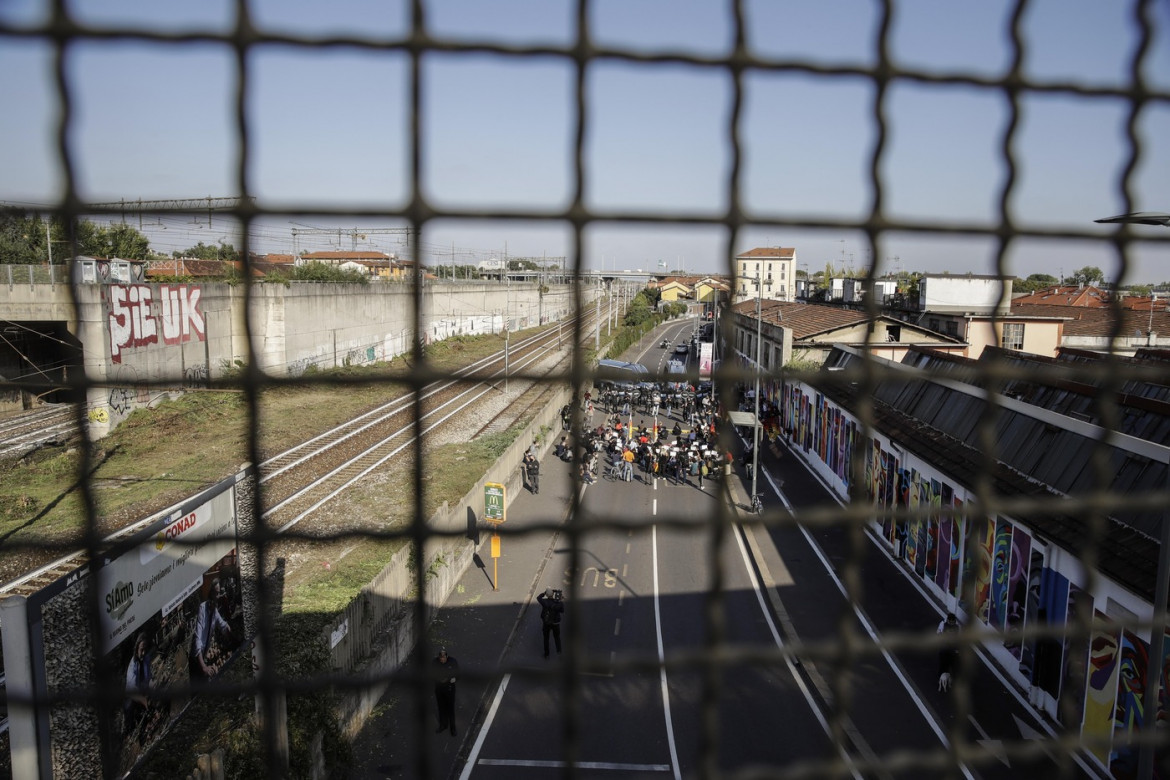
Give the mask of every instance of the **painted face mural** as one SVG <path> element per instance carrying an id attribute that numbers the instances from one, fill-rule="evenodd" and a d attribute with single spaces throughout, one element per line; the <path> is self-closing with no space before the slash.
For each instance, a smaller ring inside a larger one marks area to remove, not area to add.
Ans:
<path id="1" fill-rule="evenodd" d="M 1119 666 L 1119 677 L 1115 716 L 1116 725 L 1121 728 L 1132 728 L 1142 721 L 1142 699 L 1146 682 L 1148 651 L 1145 643 L 1135 635 L 1127 631 L 1123 633 Z"/>
<path id="2" fill-rule="evenodd" d="M 1118 686 L 1118 667 L 1119 635 L 1114 629 L 1094 629 L 1091 639 L 1088 662 L 1087 686 L 1082 734 L 1087 738 L 1093 737 L 1099 742 L 1090 748 L 1094 755 L 1104 763 L 1108 760 L 1110 736 L 1114 727 L 1114 709 Z M 1097 612 L 1096 619 L 1103 622 L 1106 618 L 1104 614 Z"/>
<path id="3" fill-rule="evenodd" d="M 996 527 L 992 563 L 991 584 L 991 598 L 989 622 L 996 627 L 1003 627 L 1005 623 L 1007 588 L 1009 576 L 1012 524 L 999 517 Z"/>
<path id="4" fill-rule="evenodd" d="M 992 547 L 995 529 L 994 524 L 988 521 L 982 536 L 978 541 L 976 550 L 977 562 L 975 589 L 975 612 L 979 620 L 987 623 L 991 591 L 992 559 Z"/>

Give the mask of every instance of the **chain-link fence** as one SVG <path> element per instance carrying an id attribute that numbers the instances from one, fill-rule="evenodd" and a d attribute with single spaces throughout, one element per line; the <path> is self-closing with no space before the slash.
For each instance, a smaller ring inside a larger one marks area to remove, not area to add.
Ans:
<path id="1" fill-rule="evenodd" d="M 1137 239 L 1130 226 L 1111 232 L 1025 223 L 1013 211 L 1022 167 L 1016 144 L 1027 98 L 1124 105 L 1126 157 L 1113 186 L 1126 213 L 1135 210 L 1135 181 L 1145 152 L 1139 126 L 1148 113 L 1170 106 L 1170 95 L 1146 76 L 1166 5 L 1149 1 L 1116 6 L 1134 31 L 1130 69 L 1120 86 L 1029 78 L 1023 21 L 1031 3 L 1016 0 L 1005 15 L 1008 65 L 1000 73 L 940 72 L 901 65 L 890 31 L 898 2 L 875 3 L 872 65 L 848 65 L 766 56 L 749 45 L 750 2 L 727 2 L 733 45 L 724 56 L 600 46 L 587 35 L 594 2 L 572 3 L 575 33 L 567 44 L 516 44 L 435 36 L 426 25 L 429 4 L 417 1 L 401 9 L 410 19 L 403 35 L 301 35 L 264 28 L 239 1 L 234 23 L 214 30 L 86 24 L 65 1 L 49 5 L 43 19 L 26 25 L 0 21 L 0 41 L 51 43 L 60 114 L 52 129 L 64 188 L 46 213 L 67 220 L 118 216 L 118 209 L 87 206 L 79 196 L 77 150 L 70 140 L 78 110 L 67 73 L 79 46 L 97 41 L 129 45 L 227 47 L 234 53 L 234 132 L 237 180 L 244 195 L 258 147 L 248 109 L 255 87 L 249 59 L 263 46 L 307 54 L 344 49 L 409 61 L 407 198 L 397 208 L 371 203 L 287 209 L 245 196 L 225 212 L 240 223 L 243 258 L 249 258 L 251 226 L 271 217 L 398 220 L 423 238 L 439 219 L 567 226 L 567 272 L 579 278 L 586 267 L 586 232 L 602 224 L 721 229 L 720 272 L 730 276 L 747 228 L 864 234 L 869 258 L 882 258 L 884 238 L 894 234 L 984 240 L 993 247 L 990 267 L 958 270 L 1011 278 L 1010 254 L 1021 241 L 1060 241 L 1072 248 L 1107 246 L 1125 279 Z M 752 518 L 774 530 L 833 529 L 850 534 L 835 565 L 851 602 L 866 604 L 861 571 L 874 554 L 862 531 L 882 540 L 939 603 L 962 609 L 969 622 L 959 644 L 970 650 L 992 644 L 1022 664 L 1006 686 L 1025 688 L 1058 728 L 1005 748 L 1024 760 L 1046 752 L 1067 777 L 1111 767 L 1119 777 L 1131 774 L 1117 756 L 1137 757 L 1143 723 L 1164 749 L 1164 733 L 1149 729 L 1151 711 L 1162 718 L 1160 684 L 1162 622 L 1112 603 L 1166 604 L 1166 569 L 1157 540 L 1165 538 L 1167 372 L 1164 351 L 1060 361 L 986 360 L 956 368 L 950 361 L 921 356 L 913 379 L 863 342 L 834 356 L 836 372 L 771 368 L 761 381 L 775 422 L 763 435 L 837 478 L 844 501 Z M 432 142 L 424 131 L 423 59 L 440 52 L 445 57 L 495 55 L 517 63 L 554 59 L 573 69 L 569 200 L 561 207 L 547 210 L 437 206 L 425 197 L 423 166 Z M 636 69 L 679 64 L 728 79 L 725 203 L 714 211 L 627 209 L 602 212 L 587 199 L 586 141 L 591 112 L 585 76 L 599 62 Z M 863 83 L 870 91 L 872 150 L 865 173 L 870 205 L 860 218 L 751 212 L 745 202 L 744 103 L 748 79 L 761 74 L 805 76 L 822 84 Z M 887 162 L 892 88 L 905 83 L 989 96 L 1006 106 L 999 151 L 1000 181 L 993 219 L 941 221 L 895 216 L 888 208 Z M 717 612 L 725 559 L 710 555 L 712 596 L 704 612 L 702 654 L 668 660 L 666 670 L 702 670 L 700 745 L 712 753 L 719 740 L 717 677 L 744 658 L 766 664 L 797 657 L 834 670 L 826 728 L 842 745 L 850 740 L 851 666 L 891 652 L 947 642 L 930 630 L 870 635 L 845 618 L 834 641 L 812 641 L 769 653 L 735 646 Z M 228 684 L 203 698 L 259 693 L 262 729 L 254 749 L 280 775 L 285 699 L 369 682 L 321 673 L 299 677 L 278 671 L 279 644 L 272 641 L 280 595 L 247 578 L 242 586 L 257 606 L 248 627 L 260 647 L 259 676 Z M 738 767 L 747 776 L 971 776 L 968 767 L 995 774 L 961 722 L 934 749 L 911 755 L 836 756 L 804 767 Z M 413 520 L 389 535 L 414 545 L 413 586 L 420 594 L 432 586 L 423 552 L 436 534 L 423 507 L 429 464 L 421 449 L 412 467 Z M 262 390 L 288 379 L 264 373 L 253 359 L 208 383 L 242 387 L 250 413 L 247 460 L 263 462 L 257 411 Z M 530 378 L 583 391 L 589 384 L 590 323 L 575 319 L 572 368 Z M 106 550 L 88 454 L 77 472 L 87 523 L 87 557 L 96 572 Z M 715 378 L 723 406 L 734 410 L 756 376 L 728 343 Z M 1025 456 L 1003 438 L 1010 433 L 1078 451 L 1063 474 L 1029 472 L 1028 462 L 1054 468 L 1040 453 Z M 1069 405 L 1036 401 L 1054 414 L 1047 420 L 1021 413 L 1015 402 L 1038 397 L 1040 386 L 1092 401 L 1067 424 L 1058 418 Z M 726 522 L 740 515 L 730 499 L 708 516 L 683 518 L 721 550 L 733 543 Z M 124 700 L 122 681 L 92 690 L 57 689 L 55 698 L 83 721 L 86 704 Z M 416 336 L 409 356 L 417 370 L 393 381 L 418 392 L 446 376 Z M 564 532 L 573 548 L 600 528 L 624 529 L 628 518 L 585 516 L 576 497 Z M 259 529 L 241 536 L 242 557 L 263 568 L 273 534 Z M 431 691 L 422 662 L 402 667 L 393 679 L 413 684 L 423 713 Z M 951 486 L 910 469 L 908 451 L 964 480 Z M 415 335 L 425 332 L 422 273 L 415 275 L 410 316 Z M 433 615 L 425 599 L 414 599 L 410 619 L 429 659 L 425 627 Z M 243 490 L 235 496 L 245 529 L 266 509 Z M 580 758 L 581 722 L 569 718 L 564 733 L 565 755 Z M 439 771 L 421 748 L 409 767 L 420 775 Z M 1002 582 L 973 572 L 983 565 L 996 576 L 1016 555 L 1016 571 Z M 250 318 L 256 283 L 246 269 L 240 280 Z M 868 285 L 893 269 L 878 259 L 863 270 Z M 861 310 L 873 321 L 886 314 L 877 296 L 868 296 Z M 1038 655 L 1055 652 L 1064 657 L 1040 680 Z M 718 776 L 719 759 L 707 753 L 694 774 Z M 1124 335 L 1121 303 L 1114 297 L 1111 337 Z M 588 286 L 576 287 L 574 309 L 590 314 Z M 1084 572 L 1077 583 L 1055 562 L 1067 556 Z M 92 588 L 87 609 L 96 615 L 112 607 Z M 346 384 L 342 378 L 304 374 L 296 382 Z M 724 309 L 720 332 L 736 333 L 738 316 Z M 88 679 L 105 663 L 96 652 L 80 673 Z M 84 374 L 68 377 L 83 396 L 90 388 Z M 8 284 L 45 283 L 38 273 Z M 423 430 L 421 399 L 415 409 L 416 430 Z M 568 776 L 586 776 L 589 770 L 568 766 Z M 91 647 L 103 643 L 95 620 Z M 733 449 L 732 431 L 723 431 L 723 445 Z M 459 532 L 437 533 L 458 543 Z M 1141 475 L 1119 481 L 1128 468 Z"/>

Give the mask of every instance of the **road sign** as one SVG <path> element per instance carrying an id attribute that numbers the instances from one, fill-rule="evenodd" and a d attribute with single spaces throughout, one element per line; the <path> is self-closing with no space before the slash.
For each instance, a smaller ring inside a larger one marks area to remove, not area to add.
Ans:
<path id="1" fill-rule="evenodd" d="M 506 520 L 506 490 L 504 484 L 492 483 L 485 483 L 484 492 L 484 519 L 489 522 L 497 524 L 502 523 Z"/>

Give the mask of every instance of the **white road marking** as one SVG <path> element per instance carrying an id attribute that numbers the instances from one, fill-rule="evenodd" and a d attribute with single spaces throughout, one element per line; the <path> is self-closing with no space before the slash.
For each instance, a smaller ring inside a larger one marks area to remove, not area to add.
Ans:
<path id="1" fill-rule="evenodd" d="M 984 666 L 1001 684 L 1004 690 L 1016 700 L 1021 709 L 1031 714 L 1033 720 L 1052 740 L 1057 737 L 1055 730 L 1049 725 L 1031 703 L 1021 693 L 1013 681 L 1008 679 L 997 663 L 993 662 L 981 646 L 973 644 L 972 649 Z M 896 570 L 913 586 L 928 603 L 933 602 L 933 596 L 927 591 L 920 578 L 913 576 L 903 567 L 897 566 Z M 820 482 L 832 499 L 842 506 L 845 505 L 826 481 L 801 458 L 799 461 L 808 473 Z M 766 472 L 763 472 L 773 490 L 788 510 L 795 515 L 793 507 L 781 490 Z M 1073 753 L 1073 759 L 1084 772 L 1092 777 L 1097 770 L 1091 767 L 1086 759 L 1078 753 Z M 885 554 L 887 550 L 871 527 L 866 527 L 865 533 L 872 545 Z M 903 679 L 907 691 L 915 701 L 919 701 L 916 689 Z M 808 539 L 808 535 L 802 526 L 802 531 Z M 943 610 L 938 610 L 941 618 Z M 820 549 L 814 545 L 814 551 Z M 833 569 L 827 569 L 831 575 Z"/>
<path id="2" fill-rule="evenodd" d="M 510 679 L 511 674 L 505 674 L 496 693 L 494 699 L 467 759 L 460 775 L 460 780 L 468 780 L 473 769 L 491 726 L 497 713 Z"/>
<path id="3" fill-rule="evenodd" d="M 572 766 L 577 769 L 623 771 L 667 772 L 671 769 L 669 765 L 663 764 L 637 764 L 602 762 L 575 762 Z M 502 766 L 532 768 L 548 768 L 552 769 L 565 768 L 569 765 L 562 761 L 513 760 L 497 759 L 482 759 L 479 763 L 486 766 Z"/>
<path id="4" fill-rule="evenodd" d="M 734 534 L 746 571 L 757 597 L 762 614 L 777 647 L 784 648 L 784 643 L 765 603 L 763 593 L 741 534 Z M 790 656 L 784 660 L 791 676 L 801 691 L 812 713 L 826 735 L 832 738 L 832 730 L 816 703 L 802 676 Z M 840 757 L 850 767 L 854 778 L 862 780 L 862 776 L 853 766 L 852 758 L 842 745 L 836 745 Z"/>
<path id="5" fill-rule="evenodd" d="M 656 524 L 652 528 L 652 563 L 654 604 L 658 658 L 660 663 L 660 684 L 664 706 L 665 723 L 672 769 L 675 780 L 681 780 L 681 775 L 673 727 L 668 684 L 666 674 L 659 591 L 659 583 Z"/>
<path id="6" fill-rule="evenodd" d="M 614 626 L 614 635 L 615 637 L 620 635 L 621 625 L 621 618 L 616 618 Z"/>
<path id="7" fill-rule="evenodd" d="M 817 557 L 826 573 L 834 583 L 841 594 L 848 602 L 853 613 L 867 634 L 876 646 L 881 646 L 878 633 L 863 610 L 850 598 L 847 590 L 818 544 L 804 525 L 799 525 L 800 532 Z M 888 650 L 882 647 L 881 655 L 886 661 L 888 666 L 901 683 L 922 716 L 943 746 L 949 749 L 950 743 L 940 724 L 936 722 L 925 703 L 917 694 L 917 690 L 904 674 L 902 669 Z M 761 472 L 770 484 L 776 495 L 780 496 L 786 507 L 791 511 L 792 507 L 767 472 L 761 468 Z M 975 780 L 970 770 L 965 764 L 961 764 L 960 768 L 964 776 L 970 780 Z"/>

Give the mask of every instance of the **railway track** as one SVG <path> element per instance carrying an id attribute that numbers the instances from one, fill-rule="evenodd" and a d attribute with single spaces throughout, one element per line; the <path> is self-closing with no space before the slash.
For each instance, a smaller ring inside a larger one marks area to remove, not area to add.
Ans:
<path id="1" fill-rule="evenodd" d="M 47 405 L 37 409 L 0 419 L 0 459 L 19 458 L 43 446 L 67 442 L 80 434 L 75 408 L 70 405 Z"/>
<path id="2" fill-rule="evenodd" d="M 269 505 L 261 518 L 281 533 L 300 523 L 330 501 L 396 458 L 413 452 L 421 436 L 436 434 L 454 419 L 477 415 L 477 407 L 487 397 L 499 394 L 498 381 L 504 377 L 502 359 L 494 356 L 466 369 L 467 379 L 453 380 L 428 389 L 420 400 L 420 432 L 414 426 L 414 394 L 396 400 L 354 421 L 354 425 L 336 429 L 319 442 L 309 442 L 298 452 L 289 451 L 261 465 L 261 479 Z M 555 332 L 530 339 L 509 356 L 509 370 L 528 373 L 544 373 L 565 369 L 569 354 L 558 347 Z M 296 488 L 288 493 L 271 484 L 289 474 Z M 318 476 L 296 469 L 286 458 L 295 458 L 295 464 L 313 464 L 312 469 Z M 533 380 L 512 380 L 516 393 L 529 387 Z M 336 463 L 326 471 L 321 468 L 324 463 Z M 532 408 L 530 397 L 523 409 Z"/>
<path id="3" fill-rule="evenodd" d="M 388 443 L 397 442 L 389 457 L 399 454 L 417 440 L 413 433 L 415 394 L 408 393 L 263 461 L 258 468 L 266 500 L 270 507 L 263 517 L 281 527 L 290 527 L 289 513 L 299 521 L 333 495 L 369 473 L 370 463 L 385 457 Z M 492 383 L 502 378 L 506 361 L 509 373 L 531 370 L 538 360 L 567 343 L 554 329 L 520 339 L 509 347 L 507 357 L 502 350 L 455 371 L 451 379 L 433 383 L 420 391 L 426 433 L 434 431 L 445 421 L 468 409 L 492 392 Z M 0 586 L 0 595 L 30 592 L 87 562 L 84 551 L 44 559 L 44 563 Z M 75 422 L 73 407 L 55 407 L 7 421 L 11 432 L 35 438 L 31 430 L 38 421 L 55 429 L 65 417 Z M 156 516 L 134 522 L 108 535 L 102 541 L 108 545 L 132 535 L 156 520 Z M 580 316 L 590 321 L 591 312 Z"/>
<path id="4" fill-rule="evenodd" d="M 570 358 L 569 342 L 554 329 L 525 338 L 511 345 L 506 356 L 503 350 L 460 369 L 451 379 L 431 384 L 416 393 L 403 395 L 260 463 L 259 473 L 268 507 L 261 517 L 271 527 L 282 532 L 298 524 L 394 458 L 412 458 L 419 437 L 414 424 L 416 397 L 419 407 L 421 435 L 435 433 L 455 419 L 472 415 L 488 396 L 498 395 L 505 371 L 537 375 L 565 369 Z M 85 565 L 88 553 L 79 551 L 48 562 L 0 586 L 0 596 L 16 593 L 32 593 Z M 536 380 L 510 378 L 520 408 L 513 416 L 525 414 L 553 390 L 543 385 L 535 392 L 526 391 Z M 104 538 L 105 544 L 112 544 L 136 533 L 157 519 L 153 516 L 128 525 Z M 57 425 L 62 417 L 73 418 L 73 408 L 67 407 L 36 415 L 35 419 Z M 24 415 L 20 426 L 30 427 L 33 415 Z M 582 315 L 588 323 L 591 313 Z M 7 722 L 0 722 L 1 733 Z"/>

